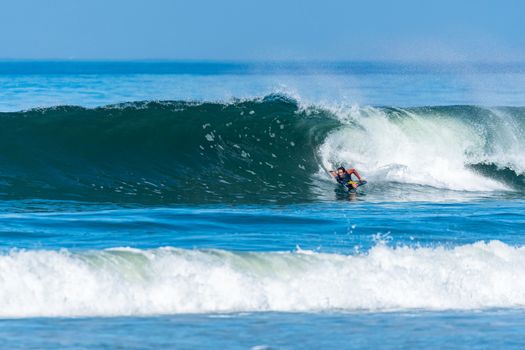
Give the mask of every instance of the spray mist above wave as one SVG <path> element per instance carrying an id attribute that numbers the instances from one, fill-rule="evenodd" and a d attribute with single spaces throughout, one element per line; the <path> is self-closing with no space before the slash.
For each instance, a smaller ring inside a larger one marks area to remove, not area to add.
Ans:
<path id="1" fill-rule="evenodd" d="M 390 247 L 379 244 L 366 253 L 354 255 L 323 254 L 306 251 L 262 253 L 235 253 L 219 250 L 189 250 L 170 248 L 147 250 L 122 248 L 74 253 L 66 250 L 56 251 L 13 251 L 0 256 L 0 317 L 65 316 L 95 316 L 259 311 L 288 311 L 299 312 L 371 310 L 378 311 L 421 309 L 435 310 L 525 307 L 525 282 L 522 277 L 525 272 L 525 248 L 513 247 L 497 241 L 487 243 L 480 242 L 448 249 L 441 247 L 430 248 Z"/>
<path id="2" fill-rule="evenodd" d="M 322 169 L 342 164 L 356 166 L 371 182 L 368 191 L 382 193 L 396 187 L 396 183 L 450 190 L 487 191 L 506 189 L 524 189 L 523 175 L 525 171 L 525 108 L 503 108 L 491 109 L 467 106 L 412 108 L 408 109 L 360 107 L 335 109 L 329 106 L 301 106 L 297 101 L 281 95 L 271 95 L 264 98 L 229 102 L 137 102 L 92 109 L 68 106 L 0 114 L 0 196 L 12 198 L 40 198 L 151 203 L 208 203 L 301 202 L 333 197 L 335 185 Z"/>

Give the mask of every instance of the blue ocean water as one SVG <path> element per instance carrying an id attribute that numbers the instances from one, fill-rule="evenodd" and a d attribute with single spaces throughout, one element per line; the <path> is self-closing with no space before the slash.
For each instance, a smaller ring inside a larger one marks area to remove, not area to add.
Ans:
<path id="1" fill-rule="evenodd" d="M 525 136 L 525 68 L 519 64 L 435 65 L 367 62 L 318 63 L 65 62 L 3 61 L 0 66 L 0 347 L 18 349 L 193 348 L 274 349 L 353 348 L 520 348 L 524 347 L 525 265 Z M 331 179 L 326 171 L 340 165 L 355 166 L 370 183 L 350 194 Z"/>

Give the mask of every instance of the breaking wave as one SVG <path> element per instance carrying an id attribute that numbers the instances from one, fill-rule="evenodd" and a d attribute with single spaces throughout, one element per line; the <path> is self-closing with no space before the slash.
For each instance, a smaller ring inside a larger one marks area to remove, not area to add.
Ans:
<path id="1" fill-rule="evenodd" d="M 4 252 L 0 257 L 0 317 L 149 315 L 154 314 L 279 311 L 296 312 L 343 311 L 381 311 L 423 309 L 433 310 L 525 307 L 525 248 L 509 246 L 499 241 L 490 241 L 448 248 L 438 246 L 433 248 L 391 247 L 379 244 L 367 252 L 354 255 L 322 254 L 308 251 L 235 253 L 221 250 L 186 250 L 167 247 L 149 250 L 125 248 L 76 252 L 66 250 L 54 251 L 33 250 Z"/>
<path id="2" fill-rule="evenodd" d="M 471 106 L 425 107 L 420 108 L 304 106 L 287 96 L 271 95 L 260 99 L 237 101 L 226 103 L 172 101 L 160 102 L 138 102 L 93 108 L 66 106 L 0 114 L 0 198 L 39 198 L 126 202 L 167 203 L 213 203 L 296 202 L 318 200 L 325 192 L 333 192 L 335 186 L 324 170 L 341 164 L 355 166 L 370 181 L 367 191 L 383 193 L 401 183 L 411 186 L 456 191 L 522 191 L 525 187 L 525 108 L 510 107 L 486 108 Z"/>

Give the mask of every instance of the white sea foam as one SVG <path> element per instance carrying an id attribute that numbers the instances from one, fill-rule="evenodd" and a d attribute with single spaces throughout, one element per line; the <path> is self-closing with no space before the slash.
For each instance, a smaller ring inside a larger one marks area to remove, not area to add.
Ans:
<path id="1" fill-rule="evenodd" d="M 479 174 L 469 166 L 473 164 L 492 164 L 499 168 L 509 168 L 520 174 L 525 171 L 525 141 L 521 124 L 511 116 L 497 110 L 489 110 L 491 118 L 481 123 L 455 115 L 449 115 L 446 111 L 440 112 L 435 110 L 426 114 L 423 109 L 414 111 L 400 109 L 387 111 L 383 109 L 368 107 L 360 108 L 354 107 L 347 109 L 331 109 L 346 126 L 330 134 L 320 149 L 320 157 L 324 167 L 329 168 L 339 164 L 347 164 L 358 168 L 373 182 L 400 182 L 453 190 L 472 191 L 481 191 L 504 190 L 509 188 L 492 178 Z"/>
<path id="2" fill-rule="evenodd" d="M 525 247 L 513 247 L 498 241 L 487 242 L 480 242 L 448 249 L 442 247 L 430 248 L 390 247 L 379 244 L 365 254 L 347 255 L 293 252 L 255 253 L 235 253 L 217 250 L 188 250 L 165 248 L 149 250 L 127 249 L 116 249 L 75 253 L 68 251 L 14 251 L 0 255 L 0 317 L 118 315 L 127 315 L 261 311 L 289 311 L 370 310 L 379 311 L 411 309 L 478 309 L 498 307 L 525 307 Z"/>

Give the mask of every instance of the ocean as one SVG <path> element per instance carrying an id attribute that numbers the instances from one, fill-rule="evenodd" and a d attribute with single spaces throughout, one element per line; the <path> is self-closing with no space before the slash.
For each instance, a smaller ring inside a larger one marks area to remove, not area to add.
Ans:
<path id="1" fill-rule="evenodd" d="M 523 64 L 360 62 L 273 62 L 71 61 L 0 61 L 0 348 L 13 349 L 210 349 L 373 349 L 484 349 L 525 347 L 525 69 Z M 350 194 L 326 173 L 340 165 L 356 168 L 369 183 Z"/>

